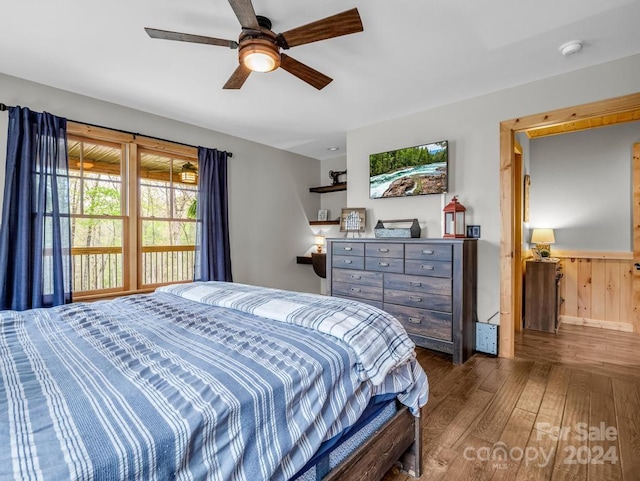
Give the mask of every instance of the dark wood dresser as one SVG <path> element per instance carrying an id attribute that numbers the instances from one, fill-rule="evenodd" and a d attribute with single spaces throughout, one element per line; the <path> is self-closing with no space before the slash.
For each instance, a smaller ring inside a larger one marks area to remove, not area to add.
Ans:
<path id="1" fill-rule="evenodd" d="M 473 239 L 327 239 L 327 287 L 329 295 L 348 298 L 371 304 L 392 314 L 400 321 L 416 344 L 423 347 L 451 354 L 456 364 L 465 362 L 473 353 L 475 346 L 475 336 L 477 276 L 477 241 Z"/>
<path id="2" fill-rule="evenodd" d="M 528 260 L 526 264 L 525 273 L 525 299 L 524 328 L 556 333 L 558 327 L 560 298 L 558 293 L 559 283 L 562 276 L 561 265 L 558 260 L 540 261 Z"/>

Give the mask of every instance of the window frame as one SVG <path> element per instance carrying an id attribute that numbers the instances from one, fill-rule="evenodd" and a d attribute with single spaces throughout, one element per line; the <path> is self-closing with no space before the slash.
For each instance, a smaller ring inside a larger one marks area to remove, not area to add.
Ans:
<path id="1" fill-rule="evenodd" d="M 74 300 L 85 301 L 117 297 L 131 294 L 152 292 L 163 283 L 142 286 L 142 224 L 139 207 L 140 203 L 140 151 L 151 152 L 196 163 L 198 159 L 198 151 L 196 147 L 95 126 L 69 121 L 67 125 L 67 138 L 89 142 L 108 142 L 122 145 L 123 155 L 121 170 L 122 188 L 122 211 L 120 216 L 123 220 L 122 242 L 123 262 L 123 287 L 104 289 L 97 291 L 85 291 L 79 295 L 73 293 Z"/>
<path id="2" fill-rule="evenodd" d="M 126 156 L 125 145 L 119 142 L 113 142 L 101 139 L 89 138 L 71 134 L 67 131 L 67 142 L 80 142 L 105 147 L 109 147 L 120 151 L 121 160 L 119 172 L 120 180 L 120 215 L 92 214 L 87 214 L 85 211 L 84 195 L 86 191 L 86 182 L 91 179 L 85 178 L 84 175 L 73 176 L 78 178 L 80 182 L 80 189 L 81 195 L 80 199 L 81 207 L 80 212 L 76 213 L 70 213 L 70 219 L 100 219 L 104 220 L 115 219 L 120 220 L 122 230 L 121 235 L 122 239 L 120 251 L 123 256 L 125 255 L 124 236 L 126 220 L 125 212 L 126 200 L 125 189 L 126 187 L 123 174 L 123 166 L 126 160 Z M 123 283 L 122 287 L 115 287 L 82 291 L 73 291 L 74 297 L 81 300 L 96 294 L 108 294 L 119 293 L 123 291 L 125 287 L 125 270 L 123 261 L 122 278 Z M 77 249 L 83 250 L 85 255 L 105 253 L 105 250 L 115 249 L 112 247 L 74 247 L 72 244 L 72 256 L 75 255 L 73 251 Z M 73 274 L 75 279 L 75 271 Z"/>
<path id="3" fill-rule="evenodd" d="M 142 245 L 143 235 L 143 222 L 157 220 L 155 221 L 166 223 L 179 222 L 194 223 L 194 235 L 195 233 L 196 225 L 196 219 L 184 219 L 179 217 L 175 217 L 175 181 L 172 179 L 169 184 L 168 188 L 171 194 L 169 217 L 157 217 L 143 216 L 140 207 L 140 197 L 142 193 L 141 185 L 143 177 L 139 174 L 140 170 L 142 154 L 160 155 L 170 157 L 172 162 L 178 161 L 181 163 L 191 162 L 197 164 L 197 158 L 187 157 L 180 154 L 161 152 L 138 145 L 137 152 L 137 159 L 139 163 L 138 172 L 138 213 L 137 217 L 139 242 L 138 247 L 138 289 L 142 290 L 155 289 L 163 285 L 174 283 L 188 282 L 190 281 L 172 281 L 168 283 L 163 282 L 147 284 L 144 283 L 145 277 L 143 270 L 144 264 L 143 257 L 145 253 L 158 252 L 163 252 L 155 246 L 146 246 Z M 185 252 L 191 249 L 184 249 L 190 245 L 175 245 L 176 249 L 173 252 Z M 196 197 L 197 195 L 197 182 L 194 184 L 189 184 L 196 187 Z"/>

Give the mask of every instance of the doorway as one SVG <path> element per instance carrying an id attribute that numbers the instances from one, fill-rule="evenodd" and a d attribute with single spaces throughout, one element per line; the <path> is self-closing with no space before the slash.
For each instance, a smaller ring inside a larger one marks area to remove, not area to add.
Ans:
<path id="1" fill-rule="evenodd" d="M 522 324 L 522 281 L 521 267 L 522 223 L 521 215 L 522 209 L 521 181 L 522 171 L 521 160 L 516 158 L 517 154 L 515 139 L 515 133 L 532 129 L 557 129 L 557 133 L 596 127 L 598 122 L 617 123 L 640 119 L 640 93 L 535 115 L 504 121 L 500 123 L 500 202 L 501 224 L 500 265 L 500 332 L 499 353 L 500 357 L 512 358 L 515 354 L 515 329 Z M 640 314 L 638 306 L 640 299 L 640 271 L 633 270 L 633 294 L 634 306 L 633 315 L 638 326 Z M 640 178 L 634 180 L 634 206 L 640 206 Z M 640 238 L 634 241 L 634 262 L 640 263 Z M 640 208 L 634 208 L 634 225 L 640 225 Z M 634 153 L 634 161 L 640 165 L 640 148 L 635 148 Z"/>

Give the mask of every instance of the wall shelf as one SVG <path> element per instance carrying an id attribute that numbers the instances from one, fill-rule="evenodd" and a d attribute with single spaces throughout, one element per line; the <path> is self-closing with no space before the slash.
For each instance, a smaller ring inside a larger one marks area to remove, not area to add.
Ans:
<path id="1" fill-rule="evenodd" d="M 314 270 L 315 274 L 322 278 L 326 278 L 326 253 L 315 253 L 315 252 L 310 255 L 304 256 L 297 256 L 296 259 L 297 264 L 305 264 L 312 265 Z"/>
<path id="2" fill-rule="evenodd" d="M 321 221 L 309 221 L 309 225 L 314 226 L 333 225 L 337 225 L 341 224 L 339 219 L 335 220 Z"/>
<path id="3" fill-rule="evenodd" d="M 344 183 L 340 183 L 333 185 L 317 187 L 310 188 L 309 190 L 310 192 L 321 193 L 326 193 L 330 192 L 343 191 L 347 189 L 347 184 L 345 181 Z"/>

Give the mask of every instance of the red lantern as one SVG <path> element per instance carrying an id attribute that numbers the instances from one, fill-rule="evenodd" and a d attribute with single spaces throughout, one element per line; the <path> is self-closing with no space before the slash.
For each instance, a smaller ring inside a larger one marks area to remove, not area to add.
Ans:
<path id="1" fill-rule="evenodd" d="M 466 237 L 465 226 L 465 214 L 466 208 L 458 202 L 456 195 L 451 200 L 449 204 L 444 207 L 443 211 L 445 216 L 444 229 L 444 238 L 462 238 Z"/>

